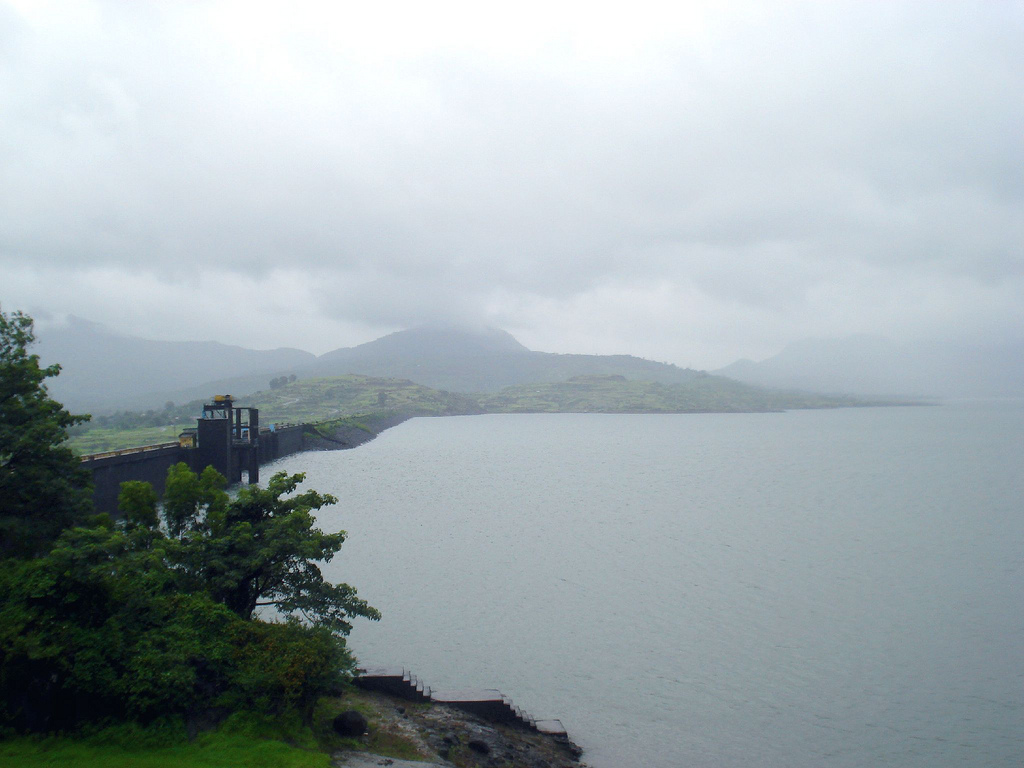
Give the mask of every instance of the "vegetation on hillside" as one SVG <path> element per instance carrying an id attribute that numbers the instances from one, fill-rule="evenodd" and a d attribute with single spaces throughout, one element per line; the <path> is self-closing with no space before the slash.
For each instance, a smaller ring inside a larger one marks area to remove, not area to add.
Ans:
<path id="1" fill-rule="evenodd" d="M 563 412 L 642 413 L 751 412 L 807 408 L 847 407 L 869 403 L 848 397 L 763 389 L 718 376 L 700 373 L 678 383 L 631 379 L 615 374 L 579 375 L 566 381 L 526 384 L 507 388 L 498 393 L 466 394 L 437 390 L 405 380 L 353 375 L 293 381 L 243 398 L 245 403 L 260 409 L 261 423 L 331 423 L 335 426 L 358 426 L 365 422 L 368 431 L 374 431 L 371 423 L 379 424 L 395 416 L 436 416 L 493 413 Z M 73 448 L 84 454 L 131 447 L 173 438 L 182 426 L 194 426 L 194 420 L 161 428 L 145 427 L 121 430 L 83 425 L 72 439 Z M 202 403 L 197 401 L 176 409 L 175 413 L 199 414 Z M 104 422 L 134 423 L 130 414 L 117 414 Z"/>
<path id="2" fill-rule="evenodd" d="M 260 409 L 261 424 L 282 423 L 313 423 L 373 414 L 434 415 L 459 415 L 482 412 L 475 396 L 435 390 L 410 381 L 353 375 L 282 382 L 270 389 L 256 392 L 244 399 L 245 404 Z M 163 411 L 123 412 L 100 416 L 71 430 L 70 445 L 78 454 L 92 454 L 175 440 L 183 428 L 194 427 L 204 401 L 198 400 L 178 406 L 169 402 Z"/>
<path id="3" fill-rule="evenodd" d="M 832 397 L 802 393 L 767 390 L 747 385 L 722 377 L 702 374 L 685 383 L 664 383 L 630 380 L 618 375 L 596 375 L 578 376 L 564 382 L 526 385 L 507 388 L 499 393 L 480 397 L 480 407 L 487 412 L 589 412 L 614 413 L 756 412 L 806 408 L 826 408 L 858 405 L 858 401 L 852 398 Z"/>
<path id="4" fill-rule="evenodd" d="M 437 390 L 403 379 L 392 379 L 355 375 L 295 381 L 273 390 L 257 392 L 245 398 L 246 403 L 259 408 L 262 422 L 310 423 L 340 417 L 380 412 L 401 413 L 411 415 L 458 415 L 481 412 L 477 398 L 470 395 Z"/>
<path id="5" fill-rule="evenodd" d="M 195 416 L 190 421 L 183 424 L 172 424 L 160 426 L 121 429 L 110 427 L 101 427 L 83 430 L 69 438 L 68 445 L 79 455 L 95 454 L 141 446 L 155 445 L 163 443 L 177 442 L 180 434 L 185 427 L 195 425 Z"/>

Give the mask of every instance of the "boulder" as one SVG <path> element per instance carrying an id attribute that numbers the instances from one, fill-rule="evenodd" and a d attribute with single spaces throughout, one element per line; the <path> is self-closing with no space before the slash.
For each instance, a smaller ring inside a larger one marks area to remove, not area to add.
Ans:
<path id="1" fill-rule="evenodd" d="M 359 737 L 368 731 L 368 723 L 365 717 L 356 710 L 348 710 L 337 715 L 333 720 L 332 725 L 336 733 L 344 737 Z"/>

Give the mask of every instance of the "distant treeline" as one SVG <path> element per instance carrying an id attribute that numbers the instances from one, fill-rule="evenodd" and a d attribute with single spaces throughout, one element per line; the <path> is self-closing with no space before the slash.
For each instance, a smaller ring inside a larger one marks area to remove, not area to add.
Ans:
<path id="1" fill-rule="evenodd" d="M 180 423 L 182 427 L 195 426 L 195 422 L 201 414 L 201 405 L 199 401 L 179 406 L 169 400 L 162 409 L 151 409 L 143 411 L 121 411 L 110 414 L 101 414 L 92 416 L 89 421 L 77 425 L 67 430 L 70 436 L 83 435 L 94 429 L 101 428 L 119 430 L 128 430 L 146 427 L 156 427 Z"/>

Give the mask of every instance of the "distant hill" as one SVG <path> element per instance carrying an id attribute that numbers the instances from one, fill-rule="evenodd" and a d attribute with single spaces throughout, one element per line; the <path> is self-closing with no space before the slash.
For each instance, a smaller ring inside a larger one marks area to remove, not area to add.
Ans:
<path id="1" fill-rule="evenodd" d="M 33 348 L 44 364 L 59 363 L 63 369 L 61 375 L 47 381 L 47 387 L 54 397 L 74 412 L 142 409 L 162 406 L 166 401 L 182 394 L 181 390 L 213 380 L 236 376 L 258 374 L 263 386 L 275 375 L 307 367 L 317 359 L 313 354 L 296 349 L 254 350 L 212 342 L 176 342 L 148 340 L 117 334 L 97 324 L 72 316 L 65 326 L 53 328 L 38 334 L 38 343 Z"/>
<path id="2" fill-rule="evenodd" d="M 407 415 L 465 415 L 485 413 L 560 412 L 647 413 L 754 412 L 793 409 L 846 407 L 869 404 L 850 397 L 833 397 L 765 389 L 703 373 L 684 383 L 662 383 L 632 380 L 620 375 L 592 375 L 575 376 L 563 382 L 535 383 L 504 388 L 500 392 L 471 395 L 439 391 L 407 380 L 356 375 L 300 380 L 275 390 L 252 393 L 245 402 L 260 409 L 261 418 L 269 421 L 310 422 L 339 417 L 381 412 L 389 412 Z"/>
<path id="3" fill-rule="evenodd" d="M 41 333 L 37 350 L 45 363 L 59 362 L 63 373 L 47 383 L 53 395 L 75 412 L 109 413 L 116 410 L 162 409 L 166 402 L 186 403 L 223 392 L 242 397 L 269 388 L 270 379 L 293 373 L 301 380 L 349 375 L 405 380 L 446 393 L 495 394 L 508 387 L 560 383 L 587 376 L 622 376 L 625 380 L 663 385 L 707 386 L 706 373 L 627 355 L 554 354 L 529 350 L 508 333 L 494 328 L 468 328 L 434 325 L 397 332 L 355 347 L 338 349 L 318 357 L 297 349 L 254 350 L 212 342 L 172 342 L 147 340 L 117 334 L 89 321 L 73 318 L 66 326 Z M 1024 347 L 965 350 L 902 347 L 884 339 L 859 337 L 843 340 L 799 343 L 761 364 L 743 360 L 715 373 L 754 386 L 883 397 L 928 396 L 1011 396 L 1024 394 Z M 718 389 L 728 386 L 719 379 Z"/>
<path id="4" fill-rule="evenodd" d="M 483 412 L 476 399 L 467 395 L 440 391 L 406 380 L 357 375 L 306 379 L 294 382 L 275 390 L 266 390 L 250 394 L 244 404 L 259 408 L 262 422 L 310 423 L 334 418 L 385 412 L 407 415 L 430 415 L 434 416 L 475 414 Z"/>
<path id="5" fill-rule="evenodd" d="M 872 404 L 849 397 L 820 395 L 760 388 L 719 376 L 701 374 L 687 382 L 669 383 L 630 380 L 618 375 L 587 375 L 574 377 L 564 382 L 523 385 L 507 388 L 498 393 L 482 395 L 478 399 L 481 409 L 486 412 L 534 412 L 652 413 L 759 412 L 802 409 L 846 407 Z"/>
<path id="6" fill-rule="evenodd" d="M 759 362 L 740 360 L 714 373 L 758 386 L 793 388 L 819 392 L 879 396 L 907 396 L 961 398 L 982 397 L 1024 397 L 1024 342 L 969 346 L 958 344 L 931 343 L 901 344 L 879 336 L 852 336 L 840 339 L 809 339 L 789 345 L 777 355 Z"/>
<path id="7" fill-rule="evenodd" d="M 171 342 L 146 340 L 114 333 L 97 324 L 73 317 L 66 326 L 41 332 L 36 350 L 45 363 L 60 362 L 63 374 L 49 382 L 50 392 L 74 412 L 103 412 L 162 408 L 165 402 L 184 403 L 222 392 L 242 396 L 267 388 L 271 377 L 293 373 L 304 379 L 352 374 L 407 380 L 442 391 L 469 393 L 496 392 L 504 387 L 537 382 L 556 382 L 587 374 L 617 374 L 632 379 L 674 384 L 692 380 L 698 372 L 626 355 L 607 356 L 545 353 L 529 350 L 508 333 L 494 328 L 469 329 L 450 326 L 424 326 L 395 333 L 355 347 L 338 349 L 318 357 L 297 349 L 258 351 L 212 342 Z"/>
<path id="8" fill-rule="evenodd" d="M 536 382 L 556 382 L 587 374 L 618 374 L 627 378 L 667 383 L 678 383 L 692 380 L 698 372 L 627 355 L 590 355 L 546 353 L 529 350 L 507 333 L 496 329 L 473 330 L 449 326 L 425 326 L 398 332 L 356 347 L 336 350 L 320 357 L 313 368 L 320 376 L 354 374 L 407 379 L 437 389 L 460 392 L 495 392 L 505 387 Z"/>
<path id="9" fill-rule="evenodd" d="M 847 407 L 885 403 L 765 389 L 703 373 L 684 383 L 662 383 L 628 379 L 620 375 L 582 375 L 563 382 L 523 384 L 493 393 L 463 394 L 436 390 L 407 380 L 356 375 L 303 379 L 272 389 L 252 393 L 244 399 L 245 405 L 259 408 L 261 423 L 316 423 L 363 429 L 372 423 L 384 428 L 412 416 L 470 415 L 488 413 L 664 413 L 758 412 L 794 409 Z M 192 426 L 203 401 L 198 401 L 156 414 L 99 416 L 92 422 L 73 429 L 72 448 L 83 453 L 113 450 L 174 439 L 184 426 Z M 173 426 L 161 427 L 165 421 L 175 421 Z"/>

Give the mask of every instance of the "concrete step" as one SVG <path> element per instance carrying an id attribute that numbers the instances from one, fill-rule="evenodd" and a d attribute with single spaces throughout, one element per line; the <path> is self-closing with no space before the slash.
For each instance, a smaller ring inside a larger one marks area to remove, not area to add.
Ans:
<path id="1" fill-rule="evenodd" d="M 407 700 L 418 701 L 425 700 L 422 692 L 417 690 L 417 680 L 410 672 L 401 667 L 369 667 L 358 671 L 354 683 L 364 689 L 381 691 Z"/>
<path id="2" fill-rule="evenodd" d="M 534 723 L 536 730 L 543 734 L 552 736 L 567 737 L 567 733 L 564 727 L 560 721 L 556 719 L 550 720 L 539 720 Z"/>
<path id="3" fill-rule="evenodd" d="M 382 677 L 397 677 L 401 679 L 407 674 L 405 668 L 394 666 L 392 667 L 377 667 L 357 668 L 356 673 L 357 677 L 371 677 L 375 678 Z"/>
<path id="4" fill-rule="evenodd" d="M 409 671 L 401 667 L 369 667 L 357 670 L 356 685 L 371 690 L 379 690 L 413 701 L 432 701 L 458 708 L 494 722 L 516 724 L 550 735 L 566 737 L 565 729 L 559 720 L 537 720 L 512 702 L 510 698 L 496 689 L 446 690 L 433 690 Z"/>

